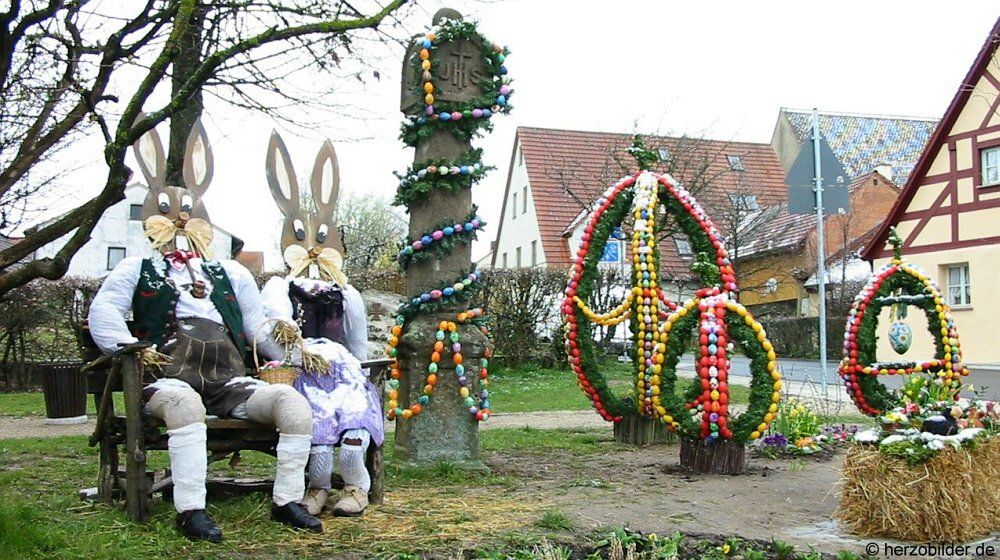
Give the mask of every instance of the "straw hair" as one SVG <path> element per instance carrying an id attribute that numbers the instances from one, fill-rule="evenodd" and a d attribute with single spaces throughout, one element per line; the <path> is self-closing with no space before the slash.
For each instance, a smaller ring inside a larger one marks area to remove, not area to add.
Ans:
<path id="1" fill-rule="evenodd" d="M 904 459 L 883 454 L 874 446 L 854 445 L 846 456 L 842 472 L 842 488 L 840 506 L 837 516 L 850 532 L 863 537 L 885 537 L 914 542 L 960 543 L 982 538 L 1000 529 L 1000 516 L 997 512 L 1000 496 L 1000 437 L 992 437 L 981 442 L 976 449 L 960 448 L 946 448 L 924 463 L 908 466 Z"/>

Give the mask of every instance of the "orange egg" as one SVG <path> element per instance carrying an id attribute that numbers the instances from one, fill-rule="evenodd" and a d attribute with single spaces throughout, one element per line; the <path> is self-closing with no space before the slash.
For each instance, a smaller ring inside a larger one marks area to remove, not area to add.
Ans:
<path id="1" fill-rule="evenodd" d="M 427 384 L 431 385 L 435 385 L 437 382 L 437 377 L 435 374 L 431 374 L 429 375 L 428 375 L 426 380 Z"/>
<path id="2" fill-rule="evenodd" d="M 428 60 L 429 58 L 429 53 L 428 49 L 421 49 L 419 56 L 421 60 Z"/>
<path id="3" fill-rule="evenodd" d="M 463 360 L 463 356 L 459 353 L 455 353 L 453 356 L 453 360 L 456 365 L 462 364 Z"/>

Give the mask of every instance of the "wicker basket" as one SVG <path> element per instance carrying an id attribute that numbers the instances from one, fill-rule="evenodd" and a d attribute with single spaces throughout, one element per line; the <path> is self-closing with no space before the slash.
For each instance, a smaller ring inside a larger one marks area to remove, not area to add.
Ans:
<path id="1" fill-rule="evenodd" d="M 258 330 L 254 337 L 253 352 L 254 362 L 257 368 L 257 374 L 259 379 L 270 384 L 283 384 L 292 385 L 298 375 L 298 370 L 294 367 L 290 365 L 266 369 L 262 370 L 257 349 L 257 340 L 260 333 L 260 329 L 267 325 L 278 323 L 278 319 L 272 319 L 265 322 Z M 291 353 L 291 348 L 286 345 L 286 363 Z"/>
<path id="2" fill-rule="evenodd" d="M 298 372 L 294 367 L 288 366 L 263 370 L 258 372 L 258 378 L 270 384 L 283 384 L 292 385 L 298 376 Z"/>

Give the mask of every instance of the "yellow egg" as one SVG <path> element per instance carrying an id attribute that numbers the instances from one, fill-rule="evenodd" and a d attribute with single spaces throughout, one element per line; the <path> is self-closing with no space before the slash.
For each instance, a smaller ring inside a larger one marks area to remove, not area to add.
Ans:
<path id="1" fill-rule="evenodd" d="M 780 391 L 782 388 L 782 381 L 778 380 L 773 385 L 773 389 L 776 391 Z"/>
<path id="2" fill-rule="evenodd" d="M 425 104 L 429 105 L 433 104 L 435 99 L 433 95 L 434 94 L 428 94 L 424 96 Z"/>
<path id="3" fill-rule="evenodd" d="M 751 440 L 755 440 L 759 438 L 761 434 L 760 433 L 759 431 L 755 431 L 750 434 L 750 438 Z"/>

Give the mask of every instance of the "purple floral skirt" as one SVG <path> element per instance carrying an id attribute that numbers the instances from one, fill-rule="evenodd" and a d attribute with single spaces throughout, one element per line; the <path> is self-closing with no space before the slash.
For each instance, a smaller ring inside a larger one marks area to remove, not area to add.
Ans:
<path id="1" fill-rule="evenodd" d="M 374 443 L 381 446 L 384 441 L 384 423 L 379 392 L 359 366 L 356 359 L 332 360 L 330 373 L 320 375 L 300 370 L 294 384 L 295 389 L 308 399 L 313 413 L 313 445 L 337 445 L 346 430 L 363 429 L 369 432 Z"/>

